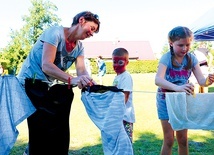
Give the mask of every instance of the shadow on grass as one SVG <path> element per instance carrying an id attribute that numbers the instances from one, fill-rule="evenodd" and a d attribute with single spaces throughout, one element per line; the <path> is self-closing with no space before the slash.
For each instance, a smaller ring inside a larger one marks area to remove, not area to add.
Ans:
<path id="1" fill-rule="evenodd" d="M 195 141 L 191 138 L 189 138 L 189 152 L 191 152 L 191 155 L 213 155 L 214 151 L 214 131 L 208 131 L 212 134 L 211 135 L 210 137 L 204 136 L 198 136 L 197 139 L 202 139 L 203 141 L 204 142 L 196 141 L 195 139 Z"/>
<path id="2" fill-rule="evenodd" d="M 157 137 L 154 133 L 148 132 L 143 132 L 138 138 L 138 140 L 135 140 L 133 144 L 134 152 L 135 155 L 158 155 L 160 152 L 161 147 L 162 143 L 162 139 L 157 138 Z M 191 138 L 189 138 L 189 149 L 190 155 L 211 155 L 214 151 L 214 131 L 210 131 L 212 136 L 209 137 L 205 136 L 197 136 L 198 139 L 202 139 L 205 141 L 201 142 L 195 141 Z M 102 144 L 97 144 L 99 145 L 87 146 L 86 146 L 80 149 L 73 150 L 69 150 L 69 155 L 103 155 Z M 12 149 L 10 155 L 22 155 L 25 148 L 27 144 L 19 141 L 17 141 L 15 146 Z M 173 155 L 177 155 L 177 143 L 175 142 L 173 149 Z"/>
<path id="3" fill-rule="evenodd" d="M 162 140 L 158 139 L 155 134 L 147 132 L 142 134 L 141 134 L 137 141 L 136 139 L 133 144 L 134 154 L 137 155 L 158 155 L 160 151 L 159 152 L 162 142 Z M 69 155 L 103 155 L 103 151 L 102 146 L 100 143 L 99 145 L 91 146 L 84 147 L 78 150 L 71 150 L 69 151 Z"/>

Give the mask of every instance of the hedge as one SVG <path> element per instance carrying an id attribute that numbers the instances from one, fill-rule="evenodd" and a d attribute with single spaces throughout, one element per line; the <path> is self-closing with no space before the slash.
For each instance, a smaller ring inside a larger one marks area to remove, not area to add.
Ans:
<path id="1" fill-rule="evenodd" d="M 129 71 L 131 73 L 155 73 L 157 71 L 158 61 L 159 60 L 130 60 L 128 65 L 127 67 L 127 71 Z M 107 70 L 106 74 L 113 74 L 115 73 L 112 66 L 112 61 L 110 60 L 105 60 Z M 96 65 L 96 61 L 93 59 L 91 59 L 90 62 L 91 62 L 92 70 L 92 74 L 96 74 L 98 73 L 98 69 Z M 75 70 L 75 66 L 74 65 L 69 69 L 71 70 Z"/>

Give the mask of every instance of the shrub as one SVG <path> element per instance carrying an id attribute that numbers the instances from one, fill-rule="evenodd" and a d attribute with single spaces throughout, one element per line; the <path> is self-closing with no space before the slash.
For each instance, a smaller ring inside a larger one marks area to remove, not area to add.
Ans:
<path id="1" fill-rule="evenodd" d="M 130 60 L 128 66 L 127 65 L 127 70 L 131 73 L 155 73 L 157 71 L 158 61 L 159 60 Z M 104 61 L 106 62 L 106 66 L 107 70 L 106 74 L 113 74 L 115 73 L 112 66 L 112 61 L 110 60 L 106 60 L 108 61 Z M 98 72 L 98 70 L 95 59 L 90 59 L 92 67 L 92 74 L 97 74 Z M 74 65 L 69 69 L 71 70 L 75 70 L 75 66 Z"/>

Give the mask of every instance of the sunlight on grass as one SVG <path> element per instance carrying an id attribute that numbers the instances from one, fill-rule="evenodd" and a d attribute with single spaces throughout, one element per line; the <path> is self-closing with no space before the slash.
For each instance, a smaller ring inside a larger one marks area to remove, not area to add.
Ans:
<path id="1" fill-rule="evenodd" d="M 207 137 L 213 137 L 213 133 L 209 131 L 203 130 L 189 130 L 189 136 L 192 140 L 200 142 L 206 142 L 207 141 Z"/>

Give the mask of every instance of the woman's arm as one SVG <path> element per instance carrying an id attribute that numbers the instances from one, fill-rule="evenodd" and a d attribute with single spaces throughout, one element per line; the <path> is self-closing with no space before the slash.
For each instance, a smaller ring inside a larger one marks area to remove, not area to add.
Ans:
<path id="1" fill-rule="evenodd" d="M 91 84 L 91 77 L 89 77 L 87 72 L 85 68 L 84 59 L 84 57 L 83 56 L 79 56 L 77 59 L 75 64 L 76 64 L 77 75 L 78 75 L 77 77 L 73 77 L 69 74 L 63 71 L 57 67 L 54 63 L 55 58 L 56 54 L 56 47 L 48 43 L 44 42 L 43 48 L 42 65 L 42 69 L 44 73 L 59 80 L 63 82 L 72 84 L 73 85 L 78 85 L 80 89 L 81 88 L 84 87 L 90 84 Z"/>
<path id="2" fill-rule="evenodd" d="M 87 71 L 85 66 L 85 62 L 83 61 L 85 61 L 84 56 L 80 55 L 81 56 L 78 56 L 75 62 L 76 69 L 77 75 L 78 76 L 84 75 L 88 75 L 89 76 L 88 72 Z"/>

